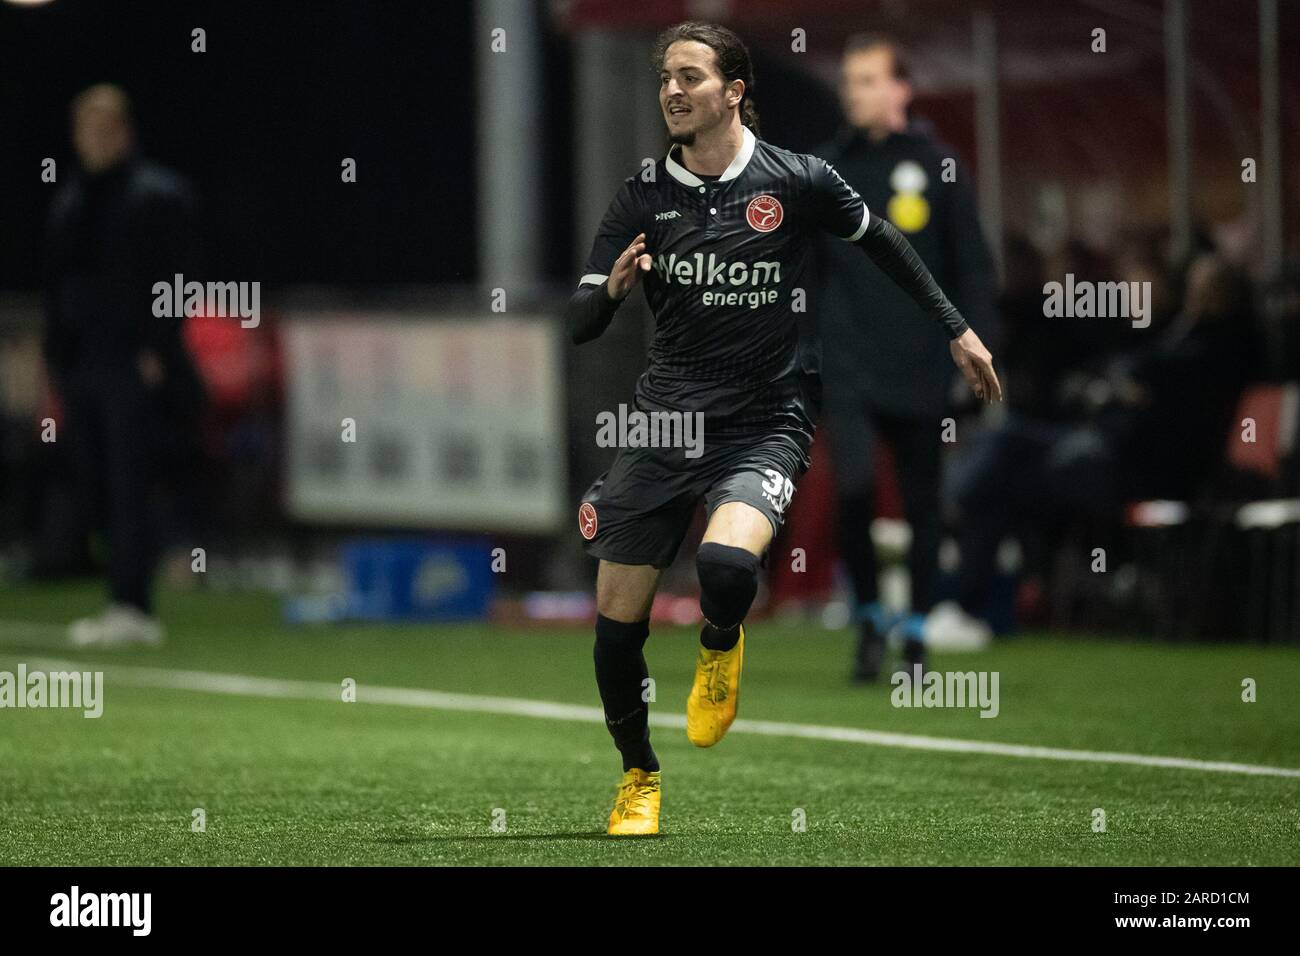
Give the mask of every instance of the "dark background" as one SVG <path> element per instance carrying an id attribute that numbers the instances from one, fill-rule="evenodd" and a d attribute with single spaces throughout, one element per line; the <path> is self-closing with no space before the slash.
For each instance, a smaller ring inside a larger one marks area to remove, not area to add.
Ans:
<path id="1" fill-rule="evenodd" d="M 341 282 L 457 283 L 469 281 L 474 267 L 474 235 L 473 66 L 468 42 L 471 4 L 405 0 L 278 3 L 135 0 L 128 2 L 60 2 L 33 9 L 0 5 L 0 288 L 30 290 L 38 287 L 40 228 L 54 185 L 35 189 L 44 157 L 56 158 L 61 183 L 73 172 L 67 108 L 74 94 L 96 81 L 120 83 L 135 100 L 140 144 L 146 154 L 193 179 L 203 200 L 211 265 L 219 274 L 270 283 Z M 358 181 L 344 188 L 339 177 L 344 156 L 357 159 Z M 206 29 L 207 53 L 191 53 L 191 29 Z"/>

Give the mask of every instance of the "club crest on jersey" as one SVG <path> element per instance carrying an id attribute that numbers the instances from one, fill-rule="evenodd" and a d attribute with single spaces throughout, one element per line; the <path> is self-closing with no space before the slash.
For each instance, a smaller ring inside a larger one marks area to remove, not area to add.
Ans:
<path id="1" fill-rule="evenodd" d="M 590 540 L 595 537 L 597 530 L 597 514 L 592 504 L 584 501 L 580 506 L 578 514 L 579 518 L 579 529 L 584 539 Z"/>
<path id="2" fill-rule="evenodd" d="M 747 220 L 750 226 L 757 231 L 764 233 L 773 231 L 779 226 L 783 218 L 783 208 L 778 199 L 768 194 L 764 194 L 756 197 L 749 202 L 746 211 Z"/>

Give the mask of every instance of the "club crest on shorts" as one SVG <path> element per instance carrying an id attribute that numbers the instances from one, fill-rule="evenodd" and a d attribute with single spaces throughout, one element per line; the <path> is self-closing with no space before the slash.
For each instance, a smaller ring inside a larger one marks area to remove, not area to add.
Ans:
<path id="1" fill-rule="evenodd" d="M 764 194 L 756 197 L 749 202 L 746 211 L 747 221 L 752 228 L 762 233 L 771 232 L 779 226 L 783 218 L 783 208 L 778 199 L 768 194 Z"/>
<path id="2" fill-rule="evenodd" d="M 584 539 L 590 540 L 595 537 L 597 530 L 597 514 L 593 504 L 584 501 L 580 506 L 578 514 L 579 520 L 579 529 Z"/>

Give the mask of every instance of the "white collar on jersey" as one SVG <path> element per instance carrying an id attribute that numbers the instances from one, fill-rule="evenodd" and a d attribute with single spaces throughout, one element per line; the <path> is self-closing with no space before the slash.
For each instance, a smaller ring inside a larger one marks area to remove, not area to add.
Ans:
<path id="1" fill-rule="evenodd" d="M 742 143 L 739 151 L 720 177 L 719 182 L 727 181 L 735 178 L 746 168 L 755 148 L 756 138 L 749 128 L 742 126 Z M 674 159 L 673 151 L 678 148 L 675 144 L 669 151 L 665 159 L 666 170 L 677 180 L 688 186 L 697 187 L 703 185 L 702 181 Z"/>

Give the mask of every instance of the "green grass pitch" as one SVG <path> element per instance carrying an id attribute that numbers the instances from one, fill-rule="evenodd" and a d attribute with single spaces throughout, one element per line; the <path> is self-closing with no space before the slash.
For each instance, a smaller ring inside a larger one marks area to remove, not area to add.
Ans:
<path id="1" fill-rule="evenodd" d="M 365 702 L 367 687 L 385 686 L 597 706 L 587 630 L 508 631 L 482 625 L 294 628 L 282 625 L 272 598 L 207 592 L 163 594 L 160 609 L 171 639 L 162 649 L 78 653 L 52 645 L 49 625 L 98 609 L 100 589 L 82 584 L 0 591 L 0 671 L 51 658 L 106 669 L 104 715 L 95 721 L 69 710 L 0 710 L 0 864 L 695 865 L 699 864 L 1294 865 L 1300 862 L 1300 778 L 942 752 L 735 732 L 711 751 L 693 749 L 681 729 L 656 728 L 652 736 L 664 769 L 662 832 L 658 838 L 608 839 L 603 828 L 620 770 L 605 728 L 592 722 Z M 929 736 L 1300 768 L 1300 650 L 1233 646 L 1188 646 L 1033 637 L 1008 640 L 981 654 L 935 657 L 938 669 L 999 671 L 1000 716 L 982 720 L 975 710 L 918 710 L 891 707 L 888 684 L 866 690 L 846 683 L 850 635 L 759 621 L 749 631 L 740 718 L 878 730 Z M 359 702 L 159 688 L 115 677 L 113 668 L 201 671 L 328 683 L 356 680 Z M 683 713 L 697 637 L 692 629 L 655 627 L 647 649 L 660 713 Z M 1258 702 L 1241 702 L 1241 681 L 1257 681 Z M 206 831 L 190 829 L 195 807 L 206 811 Z M 1093 832 L 1095 808 L 1106 811 L 1106 832 Z M 798 809 L 807 817 L 803 833 L 791 827 Z"/>

